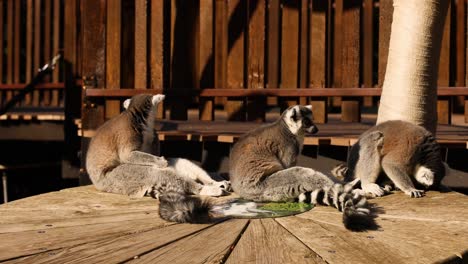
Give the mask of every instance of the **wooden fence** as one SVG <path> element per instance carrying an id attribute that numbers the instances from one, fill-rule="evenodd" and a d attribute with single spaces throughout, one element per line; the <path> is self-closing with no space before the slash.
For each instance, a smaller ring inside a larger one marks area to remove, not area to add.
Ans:
<path id="1" fill-rule="evenodd" d="M 362 109 L 376 104 L 384 77 L 393 7 L 391 0 L 139 0 L 130 1 L 110 0 L 2 0 L 0 6 L 0 18 L 5 22 L 0 31 L 4 41 L 0 43 L 0 50 L 4 50 L 0 59 L 0 100 L 4 101 L 12 97 L 11 85 L 28 82 L 36 69 L 56 52 L 63 49 L 66 60 L 73 66 L 75 77 L 83 76 L 88 97 L 107 97 L 105 104 L 84 102 L 83 118 L 91 120 L 97 125 L 120 111 L 119 97 L 127 96 L 140 92 L 165 92 L 169 97 L 158 117 L 167 112 L 169 119 L 186 119 L 189 107 L 199 107 L 199 120 L 214 120 L 214 108 L 222 107 L 227 113 L 229 120 L 264 120 L 267 106 L 285 106 L 298 103 L 312 103 L 317 122 L 327 122 L 327 111 L 332 107 L 341 111 L 343 121 L 360 121 Z M 439 75 L 439 87 L 459 87 L 439 89 L 439 123 L 450 123 L 452 108 L 468 116 L 466 96 L 466 44 L 467 6 L 465 0 L 452 0 L 444 32 Z M 24 106 L 62 106 L 64 102 L 61 89 L 38 90 L 24 101 Z M 58 87 L 65 81 L 57 70 L 48 82 L 54 83 L 53 87 Z M 102 88 L 95 91 L 90 88 Z"/>

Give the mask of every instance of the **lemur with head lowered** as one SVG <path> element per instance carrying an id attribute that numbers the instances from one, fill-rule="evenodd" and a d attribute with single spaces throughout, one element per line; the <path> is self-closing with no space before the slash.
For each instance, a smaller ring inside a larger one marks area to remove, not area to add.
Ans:
<path id="1" fill-rule="evenodd" d="M 381 196 L 390 191 L 390 185 L 381 186 L 388 178 L 398 188 L 411 197 L 422 197 L 425 189 L 436 189 L 440 187 L 443 177 L 448 173 L 449 169 L 442 161 L 439 145 L 432 134 L 422 127 L 405 121 L 394 120 L 384 122 L 373 127 L 363 133 L 352 147 L 348 157 L 347 166 L 339 165 L 331 171 L 336 177 L 344 177 L 346 181 L 351 181 L 357 178 L 361 180 L 362 192 L 372 197 Z M 380 174 L 385 173 L 386 177 Z"/>
<path id="2" fill-rule="evenodd" d="M 312 120 L 312 106 L 293 106 L 284 111 L 279 119 L 274 123 L 262 126 L 247 133 L 238 140 L 233 147 L 230 156 L 230 178 L 233 190 L 242 197 L 256 201 L 287 201 L 297 199 L 302 200 L 305 194 L 311 194 L 311 203 L 322 203 L 334 206 L 344 212 L 343 219 L 345 226 L 352 229 L 354 225 L 362 225 L 369 220 L 369 212 L 365 198 L 352 193 L 352 185 L 345 186 L 336 179 L 309 168 L 296 166 L 297 158 L 301 154 L 305 132 L 314 133 L 318 131 Z"/>
<path id="3" fill-rule="evenodd" d="M 164 100 L 165 95 L 156 95 L 140 94 L 124 101 L 125 111 L 103 124 L 96 132 L 90 143 L 86 159 L 87 172 L 96 188 L 102 191 L 127 195 L 135 197 L 141 197 L 147 194 L 158 196 L 170 193 L 195 194 L 214 196 L 224 195 L 230 187 L 230 183 L 226 181 L 216 182 L 202 169 L 193 163 L 185 159 L 177 158 L 167 160 L 159 155 L 158 138 L 154 130 L 154 121 L 157 104 Z M 160 213 L 164 211 L 165 204 L 173 202 L 169 199 L 161 199 Z"/>

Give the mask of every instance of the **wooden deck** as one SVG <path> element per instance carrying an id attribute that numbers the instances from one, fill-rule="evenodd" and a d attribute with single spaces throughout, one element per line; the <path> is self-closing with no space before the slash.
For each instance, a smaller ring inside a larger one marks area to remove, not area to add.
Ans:
<path id="1" fill-rule="evenodd" d="M 354 233 L 346 230 L 341 223 L 341 214 L 333 208 L 320 206 L 300 215 L 273 219 L 234 219 L 212 224 L 176 224 L 163 221 L 158 216 L 158 202 L 151 198 L 132 199 L 125 196 L 98 192 L 90 185 L 31 197 L 6 204 L 0 205 L 0 263 L 118 263 L 123 262 L 146 263 L 343 263 L 466 263 L 468 259 L 468 196 L 453 192 L 449 193 L 429 192 L 425 198 L 411 199 L 398 193 L 371 201 L 384 211 L 376 219 L 379 230 Z"/>

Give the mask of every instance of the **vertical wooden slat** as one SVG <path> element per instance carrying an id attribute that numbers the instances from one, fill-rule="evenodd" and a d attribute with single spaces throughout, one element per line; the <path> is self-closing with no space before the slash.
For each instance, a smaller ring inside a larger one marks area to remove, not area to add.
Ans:
<path id="1" fill-rule="evenodd" d="M 379 11 L 379 44 L 378 59 L 379 57 L 378 66 L 378 87 L 382 87 L 384 80 L 385 75 L 388 56 L 388 52 L 390 39 L 391 24 L 393 19 L 393 0 L 380 0 Z"/>
<path id="2" fill-rule="evenodd" d="M 42 64 L 44 64 L 50 60 L 51 56 L 51 18 L 52 12 L 51 7 L 51 0 L 43 0 L 44 6 L 43 27 L 44 27 L 43 42 L 43 51 L 42 49 L 43 57 Z M 44 91 L 43 94 L 43 100 L 42 105 L 46 105 L 46 106 L 50 105 L 51 101 L 51 95 L 50 91 Z M 45 82 L 49 82 L 50 80 L 49 76 L 46 76 L 44 79 Z"/>
<path id="3" fill-rule="evenodd" d="M 349 87 L 359 87 L 360 63 L 360 56 L 359 52 L 360 48 L 360 10 L 361 0 L 354 0 L 352 1 L 345 1 L 342 3 L 343 7 L 342 22 L 342 49 L 340 52 L 342 53 L 341 62 L 338 67 L 341 67 L 341 86 L 346 88 Z M 360 102 L 355 98 L 343 98 L 342 105 L 342 120 L 346 122 L 360 122 Z M 344 0 L 337 0 L 337 3 L 342 1 Z"/>
<path id="4" fill-rule="evenodd" d="M 32 78 L 32 74 L 33 70 L 32 65 L 33 54 L 32 52 L 33 44 L 32 39 L 33 41 L 33 0 L 27 0 L 26 5 L 26 47 L 25 53 L 26 57 L 25 72 L 25 82 L 28 83 L 30 82 Z M 31 96 L 29 93 L 25 98 L 25 105 L 30 105 L 31 103 Z"/>
<path id="5" fill-rule="evenodd" d="M 60 0 L 53 0 L 53 39 L 52 56 L 54 56 L 59 53 L 60 37 L 60 33 L 61 9 L 61 5 Z M 51 105 L 54 106 L 58 106 L 59 104 L 59 91 L 55 90 L 53 91 L 52 92 L 52 98 Z M 52 81 L 55 83 L 59 82 L 59 75 L 60 73 L 59 68 L 56 68 L 53 73 L 52 76 Z M 67 49 L 69 48 L 68 46 Z"/>
<path id="6" fill-rule="evenodd" d="M 200 0 L 199 29 L 199 51 L 198 66 L 199 64 L 198 73 L 199 87 L 200 89 L 213 87 L 213 63 L 214 59 L 213 54 L 213 0 Z M 214 98 L 200 98 L 199 119 L 208 121 L 214 119 Z"/>
<path id="7" fill-rule="evenodd" d="M 147 0 L 135 0 L 135 68 L 135 78 L 134 82 L 135 88 L 140 89 L 147 87 Z"/>
<path id="8" fill-rule="evenodd" d="M 308 76 L 308 58 L 309 60 L 308 51 L 308 47 L 309 37 L 308 33 L 309 15 L 309 5 L 308 0 L 301 0 L 300 3 L 299 39 L 299 67 L 298 86 L 301 88 L 307 88 Z M 299 97 L 299 104 L 306 105 L 308 101 L 306 97 Z"/>
<path id="9" fill-rule="evenodd" d="M 106 42 L 106 89 L 119 89 L 121 81 L 121 31 L 121 17 L 122 11 L 121 6 L 122 4 L 120 0 L 107 1 L 107 19 Z M 120 113 L 120 102 L 117 100 L 106 100 L 105 117 L 110 118 Z"/>
<path id="10" fill-rule="evenodd" d="M 0 52 L 0 84 L 4 83 L 3 82 L 3 74 L 4 52 Z M 4 10 L 3 5 L 4 7 L 4 1 L 2 0 L 0 0 L 0 20 L 3 24 L 4 18 Z M 4 39 L 4 27 L 2 26 L 0 26 L 0 38 L 3 39 Z M 3 104 L 3 97 L 4 93 L 1 89 L 0 92 L 0 106 L 4 105 Z M 3 51 L 4 45 L 3 41 L 0 41 L 0 51 Z"/>
<path id="11" fill-rule="evenodd" d="M 163 29 L 163 25 L 164 19 L 163 15 L 164 5 L 164 1 L 158 0 L 151 0 L 151 16 L 150 57 L 150 61 L 151 63 L 150 68 L 151 88 L 158 89 L 163 88 L 164 78 L 163 79 L 164 74 L 163 69 L 164 62 L 163 55 L 163 35 L 164 37 Z M 164 103 L 158 104 L 157 118 L 164 118 Z"/>
<path id="12" fill-rule="evenodd" d="M 245 88 L 244 79 L 244 40 L 246 25 L 247 1 L 241 0 L 230 0 L 227 2 L 228 8 L 228 43 L 227 68 L 227 88 Z M 227 111 L 228 120 L 236 120 L 238 121 L 245 120 L 245 111 L 242 98 L 228 98 L 225 107 L 226 113 Z"/>
<path id="13" fill-rule="evenodd" d="M 14 28 L 14 71 L 13 82 L 15 83 L 19 83 L 21 82 L 20 78 L 21 74 L 20 70 L 21 62 L 20 58 L 21 44 L 21 2 L 19 1 L 15 1 Z"/>
<path id="14" fill-rule="evenodd" d="M 247 72 L 248 76 L 247 81 L 247 85 L 249 89 L 263 89 L 265 81 L 265 67 L 264 69 L 265 61 L 265 20 L 266 0 L 250 0 L 248 3 L 248 15 L 249 19 L 248 28 L 248 41 Z M 260 97 L 256 98 L 249 98 L 247 101 L 247 119 L 250 121 L 255 121 L 260 122 L 265 120 L 265 116 L 266 98 Z"/>
<path id="15" fill-rule="evenodd" d="M 13 62 L 14 40 L 14 2 L 16 1 L 7 1 L 7 34 L 6 38 L 7 42 L 7 49 L 6 47 L 7 55 L 7 70 L 6 83 L 10 84 L 13 83 Z M 7 91 L 6 94 L 6 101 L 11 100 L 12 96 L 13 95 L 11 91 Z"/>
<path id="16" fill-rule="evenodd" d="M 320 0 L 311 0 L 312 5 L 310 13 L 310 23 L 309 27 L 310 33 L 310 48 L 309 71 L 309 82 L 308 86 L 314 88 L 326 88 L 326 72 L 327 58 L 326 54 L 327 36 L 327 24 L 328 2 Z M 327 123 L 327 100 L 326 98 L 318 100 L 320 98 L 313 98 L 311 104 L 313 107 L 313 115 L 315 123 Z"/>
<path id="17" fill-rule="evenodd" d="M 438 86 L 447 87 L 450 85 L 450 31 L 451 11 L 449 6 L 445 22 L 441 48 L 440 57 L 438 77 Z M 438 122 L 440 124 L 451 124 L 451 105 L 450 98 L 446 97 L 447 98 L 438 98 L 437 104 Z"/>
<path id="18" fill-rule="evenodd" d="M 189 94 L 191 88 L 195 86 L 196 72 L 196 47 L 195 43 L 197 27 L 196 23 L 198 11 L 198 1 L 192 0 L 187 1 L 179 0 L 173 0 L 171 3 L 171 73 L 171 89 L 180 91 L 185 94 Z M 177 101 L 169 100 L 170 114 L 170 119 L 186 120 L 188 117 L 188 106 L 193 98 L 187 97 L 178 97 Z"/>
<path id="19" fill-rule="evenodd" d="M 299 46 L 299 12 L 300 6 L 298 1 L 294 0 L 283 0 L 282 16 L 281 57 L 281 81 L 280 88 L 287 88 L 289 89 L 298 87 L 298 64 L 299 54 L 298 50 Z M 297 99 L 291 98 L 281 100 L 283 105 L 281 106 L 283 110 L 286 107 L 298 104 Z"/>
<path id="20" fill-rule="evenodd" d="M 226 0 L 215 0 L 215 22 L 214 29 L 215 33 L 214 38 L 214 84 L 215 88 L 222 88 L 226 87 L 227 81 L 227 64 L 228 42 L 227 9 L 227 4 Z"/>
<path id="21" fill-rule="evenodd" d="M 363 63 L 362 67 L 363 73 L 363 85 L 368 88 L 373 87 L 373 55 L 374 51 L 373 44 L 374 37 L 373 30 L 373 0 L 363 0 L 363 28 L 362 26 L 363 33 L 363 49 L 362 47 L 363 55 L 362 53 Z M 364 97 L 363 102 L 364 106 L 370 107 L 373 105 L 373 101 L 372 97 Z"/>
<path id="22" fill-rule="evenodd" d="M 279 88 L 279 72 L 280 37 L 280 0 L 268 0 L 268 5 L 267 9 L 268 13 L 267 34 L 267 65 L 267 82 L 266 84 L 267 88 Z M 278 102 L 276 97 L 267 97 L 267 105 L 277 105 Z"/>
<path id="23" fill-rule="evenodd" d="M 41 0 L 35 0 L 34 3 L 34 39 L 33 43 L 34 47 L 33 72 L 33 77 L 37 71 L 40 67 L 41 59 L 41 48 L 42 44 L 41 37 Z M 40 102 L 40 92 L 36 90 L 33 93 L 32 98 L 32 102 L 33 106 L 39 106 Z"/>
<path id="24" fill-rule="evenodd" d="M 456 23 L 456 86 L 465 86 L 466 66 L 466 32 L 467 25 L 466 18 L 466 0 L 457 0 L 456 12 L 457 16 Z M 464 101 L 465 107 L 465 122 L 468 122 L 468 101 L 463 97 L 458 97 L 458 100 L 462 106 Z"/>

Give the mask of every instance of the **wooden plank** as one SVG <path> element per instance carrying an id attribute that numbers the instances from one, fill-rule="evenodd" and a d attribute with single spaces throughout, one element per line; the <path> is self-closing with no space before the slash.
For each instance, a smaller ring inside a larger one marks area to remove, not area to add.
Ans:
<path id="1" fill-rule="evenodd" d="M 134 84 L 136 89 L 142 89 L 147 87 L 147 23 L 147 0 L 135 0 L 135 39 L 134 37 L 135 45 L 135 64 L 134 69 L 135 73 L 134 80 Z"/>
<path id="2" fill-rule="evenodd" d="M 342 25 L 347 25 L 342 27 L 342 51 L 342 60 L 338 67 L 341 67 L 342 75 L 342 79 L 341 83 L 342 87 L 359 87 L 360 65 L 360 12 L 361 0 L 356 1 L 344 1 L 343 6 Z M 341 105 L 342 109 L 342 120 L 346 122 L 360 122 L 361 118 L 360 104 L 361 104 L 359 100 L 348 98 L 344 98 Z"/>
<path id="3" fill-rule="evenodd" d="M 228 44 L 227 67 L 227 89 L 235 88 L 239 88 L 241 89 L 246 87 L 244 74 L 245 70 L 244 66 L 245 62 L 244 57 L 245 57 L 244 42 L 246 29 L 247 15 L 247 1 L 237 0 L 231 0 L 227 2 L 228 16 L 227 14 L 228 22 Z M 228 116 L 228 120 L 233 121 L 244 121 L 246 116 L 244 102 L 243 98 L 228 98 L 224 108 Z"/>
<path id="4" fill-rule="evenodd" d="M 182 240 L 178 241 L 134 259 L 129 263 L 205 263 L 221 263 L 230 252 L 232 245 L 234 245 L 241 233 L 245 228 L 249 220 L 239 219 L 233 219 L 213 226 L 198 233 L 190 236 Z"/>
<path id="5" fill-rule="evenodd" d="M 373 24 L 374 26 L 373 17 L 374 17 L 373 12 L 374 9 L 373 0 L 363 0 L 363 20 L 362 31 L 363 35 L 362 42 L 363 40 L 362 47 L 363 45 L 362 52 L 363 50 L 362 59 L 362 73 L 363 83 L 364 87 L 373 87 L 374 84 L 373 79 L 373 65 L 374 47 L 373 43 L 374 39 Z M 363 100 L 363 105 L 367 107 L 373 107 L 373 97 L 364 97 Z"/>
<path id="6" fill-rule="evenodd" d="M 264 263 L 325 263 L 312 251 L 308 248 L 300 241 L 283 228 L 273 219 L 256 219 L 252 221 L 227 260 L 227 264 L 236 263 L 253 263 L 260 260 Z"/>
<path id="7" fill-rule="evenodd" d="M 41 66 L 41 49 L 42 45 L 41 36 L 41 0 L 35 0 L 34 3 L 34 39 L 33 43 L 34 47 L 33 71 L 33 77 L 37 71 Z M 38 107 L 40 103 L 40 96 L 41 96 L 40 92 L 35 90 L 32 95 L 32 105 Z"/>
<path id="8" fill-rule="evenodd" d="M 83 244 L 68 248 L 52 251 L 53 254 L 47 253 L 23 259 L 35 263 L 61 263 L 65 262 L 76 263 L 84 262 L 101 263 L 118 263 L 135 259 L 144 254 L 152 250 L 157 249 L 201 230 L 205 229 L 208 225 L 196 225 L 182 224 L 180 225 L 172 225 L 167 227 L 140 232 L 135 232 L 127 227 L 127 232 L 118 237 L 112 237 L 89 243 L 89 245 Z M 109 252 L 118 252 L 118 254 L 109 254 Z"/>
<path id="9" fill-rule="evenodd" d="M 59 53 L 61 34 L 60 30 L 61 18 L 62 13 L 61 12 L 61 5 L 60 0 L 53 0 L 53 26 L 52 55 L 54 56 Z M 59 95 L 59 91 L 52 91 L 51 106 L 59 106 L 60 100 Z M 57 67 L 52 74 L 52 82 L 56 83 L 60 81 L 60 69 L 58 64 Z M 67 47 L 67 49 L 71 47 Z"/>
<path id="10" fill-rule="evenodd" d="M 266 0 L 250 0 L 248 3 L 248 15 L 249 19 L 248 28 L 248 45 L 247 68 L 247 87 L 250 89 L 265 89 L 265 28 L 266 30 L 265 22 Z M 259 98 L 252 100 L 247 98 L 247 120 L 261 122 L 265 121 L 266 98 Z"/>
<path id="11" fill-rule="evenodd" d="M 151 22 L 150 29 L 151 27 L 150 44 L 150 83 L 151 81 L 150 87 L 153 89 L 162 89 L 164 85 L 164 52 L 164 43 L 163 45 L 164 37 L 164 1 L 156 0 L 151 0 L 151 12 L 150 16 Z M 159 103 L 156 118 L 164 118 L 164 103 Z"/>
<path id="12" fill-rule="evenodd" d="M 280 17 L 281 13 L 280 5 L 280 1 L 276 0 L 268 0 L 267 12 L 268 16 L 267 29 L 267 58 L 266 56 L 267 63 L 267 79 L 266 88 L 278 88 L 279 86 L 280 67 L 279 63 L 280 49 Z M 277 98 L 271 97 L 267 98 L 267 105 L 278 105 Z"/>
<path id="13" fill-rule="evenodd" d="M 106 89 L 120 89 L 121 77 L 121 23 L 122 5 L 121 1 L 117 0 L 118 1 L 107 1 L 107 19 L 106 42 Z M 120 102 L 115 100 L 107 100 L 105 108 L 105 116 L 107 119 L 119 114 L 120 112 Z"/>
<path id="14" fill-rule="evenodd" d="M 199 65 L 198 72 L 199 88 L 202 89 L 210 87 L 214 87 L 214 74 L 213 67 L 214 63 L 213 48 L 213 22 L 214 18 L 213 13 L 213 0 L 200 0 L 199 33 Z M 214 98 L 199 98 L 199 120 L 209 121 L 214 120 Z"/>
<path id="15" fill-rule="evenodd" d="M 327 41 L 327 20 L 328 4 L 326 1 L 316 0 L 312 0 L 312 5 L 311 10 L 309 31 L 310 37 L 309 82 L 308 86 L 312 88 L 325 88 L 327 83 L 326 81 L 327 49 L 326 45 Z M 313 107 L 313 115 L 315 123 L 327 123 L 327 98 L 322 98 L 319 100 L 321 98 L 314 98 L 310 103 Z"/>
<path id="16" fill-rule="evenodd" d="M 283 6 L 282 11 L 281 58 L 281 79 L 280 88 L 297 88 L 299 84 L 298 81 L 299 41 L 299 8 L 300 10 L 299 2 L 294 0 L 283 0 L 282 2 Z M 298 104 L 298 100 L 293 98 L 285 100 L 282 100 L 281 111 L 290 106 Z"/>
<path id="17" fill-rule="evenodd" d="M 6 29 L 7 33 L 6 40 L 6 53 L 7 60 L 6 83 L 10 84 L 13 83 L 13 74 L 14 69 L 13 69 L 14 35 L 14 5 L 15 1 L 7 1 L 7 22 Z M 5 100 L 8 101 L 12 98 L 13 94 L 11 91 L 7 91 Z"/>
<path id="18" fill-rule="evenodd" d="M 351 232 L 345 229 L 341 223 L 342 213 L 333 208 L 320 206 L 304 214 L 293 217 L 280 218 L 276 220 L 311 249 L 322 257 L 325 262 L 332 263 L 434 263 L 453 257 L 454 255 L 461 256 L 468 247 L 467 236 L 463 230 L 467 228 L 468 224 L 465 217 L 467 198 L 459 193 L 451 193 L 429 192 L 424 199 L 410 199 L 400 191 L 398 193 L 372 200 L 377 207 L 384 208 L 385 213 L 380 213 L 376 219 L 379 229 L 362 232 Z M 447 208 L 446 203 L 447 199 L 454 202 Z M 435 210 L 438 214 L 434 215 Z"/>
<path id="19" fill-rule="evenodd" d="M 449 5 L 445 23 L 441 46 L 439 66 L 438 79 L 438 86 L 449 86 L 450 82 L 450 49 L 451 13 L 451 5 Z M 437 105 L 437 118 L 438 124 L 451 124 L 451 98 L 438 98 Z"/>
<path id="20" fill-rule="evenodd" d="M 382 87 L 383 85 L 386 69 L 388 56 L 388 52 L 390 39 L 391 26 L 393 18 L 393 0 L 380 0 L 379 4 L 379 39 L 378 62 L 378 87 Z"/>
<path id="21" fill-rule="evenodd" d="M 54 257 L 50 256 L 60 257 L 62 261 L 77 247 L 84 244 L 98 243 L 109 239 L 118 240 L 124 237 L 128 238 L 128 235 L 143 232 L 152 232 L 155 228 L 159 230 L 164 227 L 171 224 L 160 219 L 156 218 L 148 218 L 144 219 L 139 219 L 116 222 L 105 223 L 54 228 L 52 224 L 44 223 L 41 230 L 5 233 L 0 234 L 0 239 L 11 242 L 0 245 L 0 262 L 8 259 L 26 257 L 15 261 L 26 261 L 38 263 L 45 257 L 49 261 L 53 261 Z M 74 258 L 77 259 L 79 252 L 73 252 Z M 57 251 L 52 254 L 47 254 L 51 251 Z M 31 258 L 29 255 L 38 255 Z M 40 254 L 44 252 L 48 253 Z"/>
<path id="22" fill-rule="evenodd" d="M 42 28 L 43 26 L 42 49 L 42 55 L 43 57 L 42 62 L 43 64 L 49 61 L 51 57 L 51 37 L 52 39 L 51 30 L 51 23 L 52 11 L 51 0 L 43 0 L 44 9 L 43 10 L 43 19 L 40 19 L 43 21 Z M 51 95 L 50 91 L 44 91 L 42 94 L 42 98 L 41 105 L 45 106 L 49 106 L 51 102 Z M 50 82 L 50 76 L 46 76 L 44 79 L 45 82 Z"/>
<path id="23" fill-rule="evenodd" d="M 26 42 L 25 53 L 26 57 L 25 72 L 25 82 L 28 83 L 32 80 L 33 66 L 32 67 L 33 51 L 33 0 L 27 0 L 26 5 Z M 32 100 L 31 93 L 25 96 L 24 105 L 30 105 Z M 1 46 L 0 49 L 1 51 Z"/>

